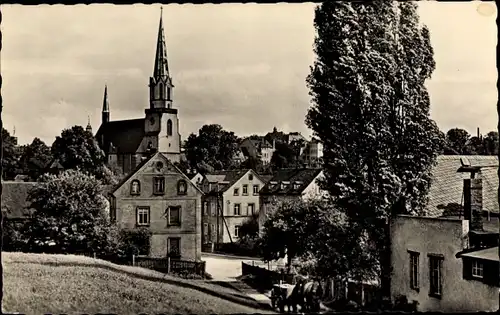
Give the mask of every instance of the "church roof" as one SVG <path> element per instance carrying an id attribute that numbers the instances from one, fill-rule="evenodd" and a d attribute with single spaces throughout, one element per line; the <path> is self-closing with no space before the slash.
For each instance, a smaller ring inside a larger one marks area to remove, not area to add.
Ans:
<path id="1" fill-rule="evenodd" d="M 109 144 L 112 143 L 118 153 L 136 153 L 139 146 L 145 135 L 144 127 L 146 119 L 142 118 L 138 119 L 111 121 L 102 125 L 101 125 L 96 135 L 96 137 L 100 144 L 102 149 L 107 153 L 109 150 Z M 103 135 L 104 139 L 101 139 Z"/>

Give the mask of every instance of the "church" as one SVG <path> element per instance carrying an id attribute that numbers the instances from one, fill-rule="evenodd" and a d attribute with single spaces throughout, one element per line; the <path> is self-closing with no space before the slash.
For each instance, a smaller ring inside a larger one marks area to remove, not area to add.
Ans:
<path id="1" fill-rule="evenodd" d="M 173 105 L 173 87 L 172 78 L 169 71 L 165 38 L 161 15 L 159 25 L 156 52 L 153 73 L 149 80 L 149 108 L 145 108 L 145 117 L 140 119 L 120 120 L 111 121 L 107 87 L 105 87 L 102 114 L 102 122 L 95 136 L 101 149 L 105 152 L 109 166 L 116 168 L 126 174 L 132 172 L 142 161 L 156 152 L 162 153 L 173 163 L 179 162 L 181 157 L 181 140 L 179 129 L 178 111 Z"/>

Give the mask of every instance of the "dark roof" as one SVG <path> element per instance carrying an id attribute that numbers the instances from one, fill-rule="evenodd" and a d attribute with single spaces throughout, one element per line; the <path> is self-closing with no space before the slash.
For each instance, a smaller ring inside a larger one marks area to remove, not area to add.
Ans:
<path id="1" fill-rule="evenodd" d="M 265 185 L 260 192 L 262 194 L 286 194 L 288 195 L 301 194 L 320 173 L 322 169 L 308 168 L 304 168 L 302 169 L 284 169 L 277 171 L 271 179 Z M 281 183 L 284 182 L 289 182 L 283 189 Z M 299 185 L 296 189 L 294 184 L 298 184 Z"/>
<path id="2" fill-rule="evenodd" d="M 219 192 L 223 192 L 227 190 L 237 181 L 249 171 L 247 168 L 243 170 L 227 170 L 215 171 L 205 175 L 206 180 L 210 183 L 214 183 L 227 182 L 227 184 L 225 184 L 221 187 L 219 187 Z M 207 191 L 206 193 L 214 192 L 217 190 L 215 186 L 211 191 Z"/>
<path id="3" fill-rule="evenodd" d="M 28 192 L 38 184 L 35 182 L 23 182 L 4 181 L 2 184 L 2 189 L 1 210 L 4 214 L 7 219 L 23 219 L 28 215 L 29 211 L 29 203 L 27 200 Z"/>
<path id="4" fill-rule="evenodd" d="M 495 246 L 495 247 L 488 248 L 464 253 L 462 253 L 458 256 L 463 257 L 477 258 L 480 259 L 494 261 L 499 261 L 499 247 Z"/>
<path id="5" fill-rule="evenodd" d="M 145 119 L 141 118 L 142 119 L 137 119 L 114 121 L 109 122 L 101 125 L 95 136 L 103 150 L 107 153 L 109 152 L 111 142 L 118 153 L 136 153 L 137 150 L 145 135 Z M 101 137 L 104 136 L 104 141 Z"/>
<path id="6" fill-rule="evenodd" d="M 264 183 L 267 184 L 273 177 L 273 175 L 260 175 L 261 178 Z"/>
<path id="7" fill-rule="evenodd" d="M 481 169 L 480 179 L 482 177 L 483 191 L 483 210 L 495 213 L 499 212 L 498 196 L 497 195 L 499 182 L 497 173 L 498 169 L 498 158 L 495 156 L 478 156 L 442 155 L 437 158 L 437 164 L 432 171 L 432 181 L 428 196 L 429 200 L 427 207 L 427 213 L 431 216 L 440 216 L 445 215 L 445 209 L 463 205 L 463 179 L 470 178 L 470 173 L 458 173 L 457 171 L 462 164 L 460 159 L 466 157 L 472 166 L 497 166 L 495 167 L 486 167 Z"/>

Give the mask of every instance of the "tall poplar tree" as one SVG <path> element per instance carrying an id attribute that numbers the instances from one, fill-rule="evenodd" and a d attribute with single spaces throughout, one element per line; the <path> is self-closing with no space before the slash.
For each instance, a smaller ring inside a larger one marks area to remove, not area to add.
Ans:
<path id="1" fill-rule="evenodd" d="M 389 224 L 391 216 L 400 213 L 423 214 L 430 182 L 430 171 L 443 144 L 442 134 L 429 116 L 429 96 L 424 84 L 430 77 L 435 67 L 428 28 L 420 25 L 416 3 L 381 0 L 370 2 L 325 2 L 316 8 L 314 22 L 317 33 L 314 48 L 317 58 L 307 79 L 313 104 L 308 113 L 306 123 L 324 145 L 323 165 L 325 176 L 324 186 L 330 193 L 337 207 L 346 213 L 352 226 L 351 230 L 361 238 L 368 234 L 379 262 L 378 268 L 385 294 L 389 295 L 390 273 L 390 253 Z"/>

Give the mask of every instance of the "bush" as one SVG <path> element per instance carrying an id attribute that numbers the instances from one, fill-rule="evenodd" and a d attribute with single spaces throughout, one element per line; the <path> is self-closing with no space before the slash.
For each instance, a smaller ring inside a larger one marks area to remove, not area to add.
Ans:
<path id="1" fill-rule="evenodd" d="M 8 220 L 4 220 L 3 224 L 2 239 L 3 243 L 2 250 L 9 252 L 22 252 L 27 250 L 28 238 L 24 235 L 23 231 L 24 227 L 24 222 L 19 222 Z"/>

